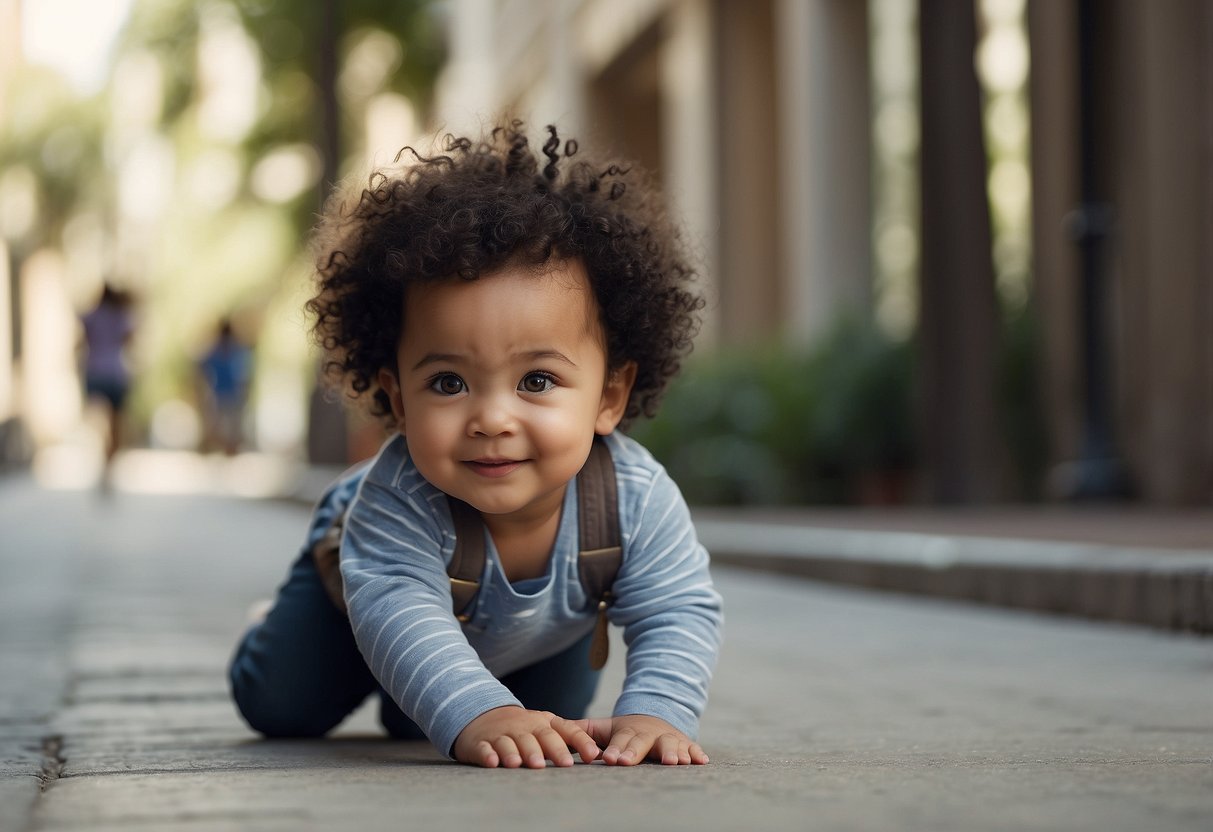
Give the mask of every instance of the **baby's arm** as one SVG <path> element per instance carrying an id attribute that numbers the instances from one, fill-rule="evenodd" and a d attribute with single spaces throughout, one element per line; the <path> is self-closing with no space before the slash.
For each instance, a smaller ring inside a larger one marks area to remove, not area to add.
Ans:
<path id="1" fill-rule="evenodd" d="M 413 719 L 442 753 L 452 755 L 457 737 L 474 719 L 493 709 L 511 706 L 521 709 L 521 702 L 488 671 L 466 639 L 453 613 L 449 579 L 445 570 L 444 552 L 453 547 L 444 497 L 427 487 L 417 487 L 397 472 L 405 470 L 402 454 L 390 443 L 370 470 L 350 508 L 342 544 L 342 572 L 351 625 L 359 647 L 372 673 L 406 715 Z"/>
<path id="2" fill-rule="evenodd" d="M 602 756 L 606 763 L 634 764 L 648 758 L 664 762 L 705 763 L 708 758 L 694 741 L 720 644 L 723 619 L 721 600 L 710 579 L 707 554 L 696 538 L 690 515 L 678 489 L 663 471 L 657 473 L 633 520 L 625 560 L 614 587 L 617 601 L 610 611 L 611 619 L 624 627 L 624 640 L 628 647 L 626 679 L 611 720 L 584 720 L 581 725 L 605 750 Z"/>

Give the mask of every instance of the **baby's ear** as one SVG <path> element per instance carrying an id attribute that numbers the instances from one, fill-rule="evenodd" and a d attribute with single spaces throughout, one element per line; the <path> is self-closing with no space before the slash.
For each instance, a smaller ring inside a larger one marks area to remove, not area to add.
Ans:
<path id="1" fill-rule="evenodd" d="M 618 425 L 624 415 L 637 374 L 637 364 L 632 360 L 609 372 L 604 387 L 597 419 L 595 425 L 595 432 L 599 435 L 609 435 Z"/>
<path id="2" fill-rule="evenodd" d="M 385 368 L 378 370 L 377 380 L 380 386 L 386 394 L 390 403 L 392 414 L 396 421 L 398 430 L 401 434 L 405 433 L 404 409 L 398 380 L 393 372 Z"/>

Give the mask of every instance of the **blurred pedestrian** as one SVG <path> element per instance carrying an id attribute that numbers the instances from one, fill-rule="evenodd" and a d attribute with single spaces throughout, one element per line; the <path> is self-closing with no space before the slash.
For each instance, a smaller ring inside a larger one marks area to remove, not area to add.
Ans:
<path id="1" fill-rule="evenodd" d="M 230 456 L 238 452 L 243 442 L 243 424 L 251 373 L 252 357 L 251 350 L 236 336 L 231 321 L 225 318 L 220 323 L 216 339 L 199 364 L 199 372 L 202 382 L 202 408 L 204 423 L 204 450 L 218 449 Z"/>
<path id="2" fill-rule="evenodd" d="M 102 482 L 106 482 L 112 461 L 120 446 L 127 398 L 131 383 L 131 376 L 127 360 L 126 349 L 134 334 L 135 326 L 131 299 L 128 293 L 117 289 L 107 282 L 103 287 L 101 296 L 95 307 L 82 318 L 84 337 L 84 377 L 86 393 L 90 401 L 100 405 L 105 415 L 106 427 L 104 432 L 105 452 L 105 471 Z"/>

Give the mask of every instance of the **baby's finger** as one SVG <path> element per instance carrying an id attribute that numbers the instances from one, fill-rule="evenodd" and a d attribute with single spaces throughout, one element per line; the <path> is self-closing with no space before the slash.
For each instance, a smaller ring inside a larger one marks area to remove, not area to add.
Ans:
<path id="1" fill-rule="evenodd" d="M 639 733 L 629 741 L 620 756 L 620 763 L 627 765 L 634 765 L 644 761 L 654 749 L 655 742 L 661 738 L 645 733 Z"/>
<path id="2" fill-rule="evenodd" d="M 710 760 L 699 744 L 695 743 L 691 743 L 688 750 L 691 763 L 699 765 L 707 764 Z"/>
<path id="3" fill-rule="evenodd" d="M 476 744 L 472 751 L 472 759 L 464 761 L 487 768 L 493 768 L 498 766 L 499 762 L 499 756 L 490 743 L 482 740 Z"/>
<path id="4" fill-rule="evenodd" d="M 562 739 L 568 747 L 577 752 L 584 762 L 590 762 L 598 757 L 600 752 L 598 744 L 593 738 L 582 726 L 591 720 L 567 720 L 560 717 L 553 717 L 551 724 L 552 728 Z"/>
<path id="5" fill-rule="evenodd" d="M 529 733 L 519 733 L 513 737 L 519 753 L 522 765 L 531 768 L 544 768 L 546 764 L 544 751 L 536 737 Z"/>
<path id="6" fill-rule="evenodd" d="M 625 728 L 613 733 L 606 743 L 601 757 L 604 763 L 611 765 L 617 764 L 626 746 L 636 735 L 635 729 Z"/>
<path id="7" fill-rule="evenodd" d="M 689 739 L 683 735 L 666 733 L 660 736 L 654 744 L 653 748 L 649 755 L 651 759 L 658 760 L 664 765 L 688 765 L 692 762 L 689 748 L 691 744 Z"/>
<path id="8" fill-rule="evenodd" d="M 565 720 L 584 732 L 590 737 L 597 747 L 603 747 L 610 741 L 613 723 L 612 718 L 588 718 L 576 720 Z"/>
<path id="9" fill-rule="evenodd" d="M 514 740 L 508 736 L 502 736 L 495 739 L 492 744 L 493 748 L 499 756 L 500 763 L 503 767 L 510 768 L 518 768 L 522 763 L 522 757 Z"/>
<path id="10" fill-rule="evenodd" d="M 535 737 L 541 747 L 544 758 L 549 759 L 557 766 L 564 767 L 574 765 L 574 760 L 569 751 L 568 745 L 562 736 L 552 728 L 546 728 L 536 732 Z"/>

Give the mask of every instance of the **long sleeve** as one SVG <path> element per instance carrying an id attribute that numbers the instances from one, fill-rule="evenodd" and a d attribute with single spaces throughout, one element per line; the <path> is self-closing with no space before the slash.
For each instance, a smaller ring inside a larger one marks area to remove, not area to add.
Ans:
<path id="1" fill-rule="evenodd" d="M 690 736 L 695 738 L 721 641 L 723 619 L 721 599 L 712 584 L 708 570 L 708 554 L 696 538 L 687 507 L 677 487 L 662 470 L 646 471 L 620 466 L 620 479 L 648 477 L 650 483 L 635 507 L 624 562 L 615 584 L 616 602 L 610 612 L 611 621 L 623 626 L 627 649 L 627 670 L 623 691 L 616 704 L 614 715 L 641 714 L 659 717 Z"/>
<path id="2" fill-rule="evenodd" d="M 358 645 L 370 669 L 405 714 L 415 721 L 440 751 L 449 756 L 456 737 L 473 718 L 493 708 L 521 703 L 490 673 L 465 636 L 453 614 L 449 581 L 444 567 L 454 543 L 445 497 L 416 476 L 409 478 L 403 452 L 392 453 L 389 444 L 369 472 L 351 507 L 342 543 L 342 570 L 351 624 Z"/>

